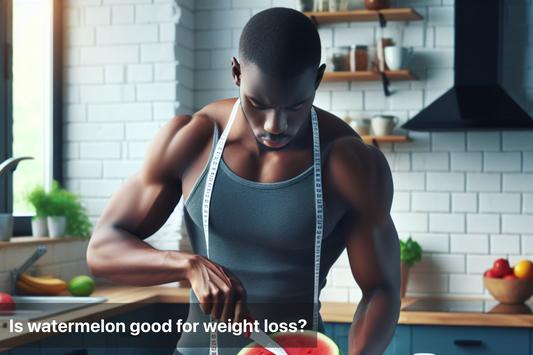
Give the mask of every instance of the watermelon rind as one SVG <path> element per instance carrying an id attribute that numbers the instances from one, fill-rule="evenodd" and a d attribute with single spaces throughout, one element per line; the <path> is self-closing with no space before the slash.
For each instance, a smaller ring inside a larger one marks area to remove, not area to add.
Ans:
<path id="1" fill-rule="evenodd" d="M 293 333 L 289 332 L 278 332 L 269 335 L 274 341 L 278 342 L 276 339 L 282 336 L 295 336 L 304 335 L 317 336 L 317 341 L 321 342 L 329 346 L 329 351 L 322 351 L 319 353 L 314 353 L 317 355 L 343 355 L 341 350 L 333 340 L 324 334 L 320 332 L 316 332 L 311 330 L 305 330 L 302 332 L 297 332 Z M 242 349 L 237 355 L 260 355 L 262 347 L 258 344 L 256 342 L 252 342 Z M 308 348 L 302 348 L 290 347 L 285 349 L 288 355 L 292 355 L 291 353 L 299 354 L 298 349 L 310 349 Z"/>

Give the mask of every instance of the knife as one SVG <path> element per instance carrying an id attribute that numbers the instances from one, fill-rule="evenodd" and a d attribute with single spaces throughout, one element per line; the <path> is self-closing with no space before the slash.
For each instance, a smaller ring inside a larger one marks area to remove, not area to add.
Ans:
<path id="1" fill-rule="evenodd" d="M 261 346 L 266 349 L 272 353 L 276 355 L 288 355 L 284 349 L 262 330 L 258 328 L 260 330 L 257 332 L 246 332 L 245 336 L 249 337 Z M 250 314 L 248 314 L 247 320 L 253 323 L 256 319 Z"/>

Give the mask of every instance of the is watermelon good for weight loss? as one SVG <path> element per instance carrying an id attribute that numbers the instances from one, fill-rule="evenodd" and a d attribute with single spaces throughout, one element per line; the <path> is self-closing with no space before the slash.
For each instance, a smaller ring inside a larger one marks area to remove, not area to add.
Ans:
<path id="1" fill-rule="evenodd" d="M 284 348 L 288 355 L 343 355 L 343 353 L 333 340 L 322 333 L 309 330 L 305 330 L 302 332 L 291 333 L 281 332 L 275 333 L 269 336 L 282 347 Z M 241 350 L 237 355 L 272 355 L 272 353 L 255 342 L 253 342 Z"/>

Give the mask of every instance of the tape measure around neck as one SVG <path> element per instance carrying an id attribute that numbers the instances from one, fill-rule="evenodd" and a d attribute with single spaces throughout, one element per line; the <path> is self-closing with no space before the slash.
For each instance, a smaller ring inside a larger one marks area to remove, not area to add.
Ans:
<path id="1" fill-rule="evenodd" d="M 314 180 L 315 200 L 316 222 L 315 245 L 314 295 L 313 326 L 314 331 L 318 331 L 318 290 L 320 266 L 321 243 L 323 232 L 323 200 L 322 189 L 321 156 L 318 122 L 316 111 L 312 107 L 311 112 L 313 139 L 314 163 Z M 216 175 L 226 141 L 230 130 L 235 118 L 240 102 L 240 97 L 235 103 L 225 130 L 219 139 L 216 146 L 207 176 L 202 207 L 203 226 L 206 243 L 206 255 L 209 260 L 209 217 L 210 203 Z M 210 334 L 210 355 L 218 355 L 218 341 L 217 332 L 216 330 Z M 211 322 L 219 322 L 211 314 Z"/>

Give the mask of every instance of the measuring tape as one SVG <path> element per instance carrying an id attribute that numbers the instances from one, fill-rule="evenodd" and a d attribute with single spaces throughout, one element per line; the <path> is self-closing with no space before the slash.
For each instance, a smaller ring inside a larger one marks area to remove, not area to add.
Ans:
<path id="1" fill-rule="evenodd" d="M 315 210 L 316 210 L 315 252 L 314 291 L 313 331 L 317 331 L 318 327 L 318 290 L 320 266 L 320 262 L 321 244 L 323 232 L 323 202 L 322 187 L 321 164 L 321 156 L 319 136 L 318 121 L 314 108 L 311 108 L 313 139 L 314 161 Z M 207 257 L 209 260 L 209 217 L 210 203 L 215 179 L 218 169 L 219 164 L 228 135 L 235 118 L 240 102 L 240 97 L 235 103 L 233 108 L 227 125 L 223 133 L 217 143 L 210 166 L 206 182 L 202 207 L 203 226 L 206 243 L 206 249 Z M 214 327 L 210 334 L 210 355 L 218 355 L 218 339 L 216 327 Z M 219 321 L 211 315 L 210 322 L 216 323 Z"/>

